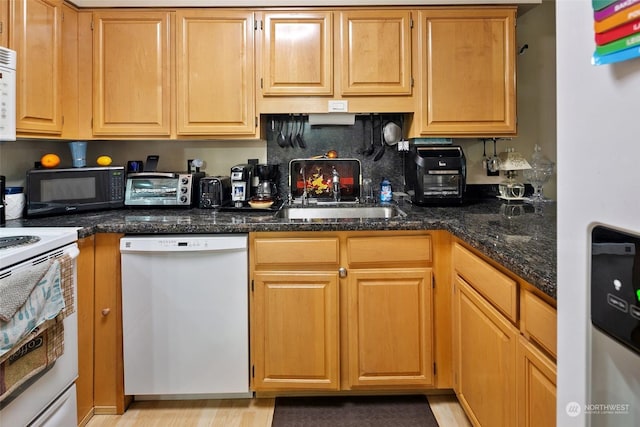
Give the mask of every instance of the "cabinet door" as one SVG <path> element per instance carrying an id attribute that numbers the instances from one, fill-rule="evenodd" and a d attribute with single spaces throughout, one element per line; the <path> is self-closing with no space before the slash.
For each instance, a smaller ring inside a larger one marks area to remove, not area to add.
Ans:
<path id="1" fill-rule="evenodd" d="M 275 390 L 337 390 L 339 386 L 339 345 L 338 274 L 330 272 L 256 272 L 254 276 L 253 307 L 253 323 L 254 387 L 256 391 Z"/>
<path id="2" fill-rule="evenodd" d="M 170 88 L 170 12 L 107 11 L 94 13 L 93 68 L 94 73 L 93 133 L 97 136 L 169 136 L 171 103 Z"/>
<path id="3" fill-rule="evenodd" d="M 433 384 L 432 327 L 432 271 L 427 268 L 407 268 L 405 269 L 370 269 L 364 270 L 350 269 L 348 276 L 348 342 L 349 348 L 348 377 L 352 388 L 379 386 L 424 386 Z"/>
<path id="4" fill-rule="evenodd" d="M 121 270 L 119 242 L 122 235 L 108 233 L 95 235 L 95 271 L 94 275 L 95 287 L 95 304 L 94 321 L 95 327 L 94 350 L 94 398 L 95 414 L 123 414 L 128 402 L 124 395 L 124 377 L 122 335 L 121 286 Z"/>
<path id="5" fill-rule="evenodd" d="M 80 252 L 77 261 L 77 288 L 78 342 L 78 377 L 76 381 L 77 415 L 79 425 L 84 425 L 93 414 L 94 352 L 94 247 L 95 236 L 89 236 L 78 241 Z"/>
<path id="6" fill-rule="evenodd" d="M 516 134 L 515 63 L 515 8 L 489 8 L 484 9 L 459 9 L 425 10 L 420 12 L 421 33 L 419 50 L 421 58 L 420 67 L 421 102 L 417 111 L 421 111 L 420 134 L 455 135 L 487 135 Z"/>
<path id="7" fill-rule="evenodd" d="M 333 47 L 332 12 L 266 12 L 263 17 L 262 50 L 262 96 L 333 95 Z"/>
<path id="8" fill-rule="evenodd" d="M 362 11 L 353 10 L 341 12 L 341 95 L 410 95 L 412 90 L 411 83 L 411 12 L 404 10 L 384 10 Z"/>
<path id="9" fill-rule="evenodd" d="M 206 10 L 186 10 L 177 12 L 177 36 L 176 51 L 177 73 L 177 133 L 184 135 L 254 135 L 256 131 L 254 87 L 254 43 L 253 14 L 249 12 Z"/>
<path id="10" fill-rule="evenodd" d="M 516 353 L 518 330 L 510 323 L 479 294 L 457 275 L 455 285 L 454 308 L 454 352 L 456 360 L 456 389 L 458 398 L 474 425 L 512 427 L 516 422 L 516 403 L 515 399 L 516 383 Z"/>
<path id="11" fill-rule="evenodd" d="M 522 427 L 552 427 L 556 425 L 556 367 L 554 362 L 524 338 L 522 336 L 519 341 L 518 350 L 517 396 L 518 408 L 518 425 Z"/>
<path id="12" fill-rule="evenodd" d="M 12 23 L 10 34 L 10 44 L 17 52 L 16 130 L 19 135 L 39 134 L 59 135 L 62 131 L 62 0 L 17 0 L 11 3 Z"/>

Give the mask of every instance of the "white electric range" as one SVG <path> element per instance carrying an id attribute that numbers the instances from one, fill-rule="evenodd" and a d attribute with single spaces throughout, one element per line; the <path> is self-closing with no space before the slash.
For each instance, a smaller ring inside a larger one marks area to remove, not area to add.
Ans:
<path id="1" fill-rule="evenodd" d="M 75 381 L 78 375 L 77 308 L 77 280 L 74 261 L 73 288 L 75 311 L 64 318 L 64 352 L 49 369 L 37 375 L 18 389 L 3 398 L 0 404 L 0 426 L 22 426 L 31 425 L 51 427 L 64 427 L 77 425 L 77 418 Z M 69 255 L 74 259 L 79 253 L 77 242 L 77 227 L 17 227 L 15 228 L 0 228 L 0 280 L 18 274 L 45 260 Z M 35 339 L 24 345 L 25 347 L 36 341 Z"/>
<path id="2" fill-rule="evenodd" d="M 7 228 L 0 228 L 0 270 L 17 263 L 47 252 L 73 242 L 77 241 L 77 228 L 73 227 L 11 227 Z"/>

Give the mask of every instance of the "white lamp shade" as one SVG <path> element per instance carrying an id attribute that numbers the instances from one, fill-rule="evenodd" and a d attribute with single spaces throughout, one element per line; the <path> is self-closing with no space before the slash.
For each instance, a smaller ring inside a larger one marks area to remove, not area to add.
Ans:
<path id="1" fill-rule="evenodd" d="M 512 148 L 510 148 L 505 152 L 499 153 L 499 169 L 507 171 L 510 170 L 520 170 L 531 169 L 531 166 L 523 156 Z"/>

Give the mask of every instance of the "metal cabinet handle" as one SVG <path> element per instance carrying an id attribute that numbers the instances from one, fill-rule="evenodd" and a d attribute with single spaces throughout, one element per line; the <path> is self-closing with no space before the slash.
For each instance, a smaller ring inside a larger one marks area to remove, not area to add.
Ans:
<path id="1" fill-rule="evenodd" d="M 344 278 L 347 277 L 347 269 L 343 267 L 340 267 L 338 270 L 339 276 L 340 278 Z"/>
<path id="2" fill-rule="evenodd" d="M 110 310 L 111 312 L 110 308 L 106 308 L 101 310 L 101 314 L 104 316 L 108 316 L 106 315 L 110 314 Z"/>

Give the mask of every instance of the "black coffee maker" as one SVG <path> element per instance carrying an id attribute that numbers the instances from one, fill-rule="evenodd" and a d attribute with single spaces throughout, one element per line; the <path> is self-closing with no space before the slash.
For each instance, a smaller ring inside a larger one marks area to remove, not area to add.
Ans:
<path id="1" fill-rule="evenodd" d="M 258 164 L 254 166 L 254 172 L 257 179 L 257 185 L 254 189 L 254 197 L 262 199 L 266 199 L 270 198 L 275 200 L 279 198 L 277 184 L 280 177 L 279 164 Z"/>

